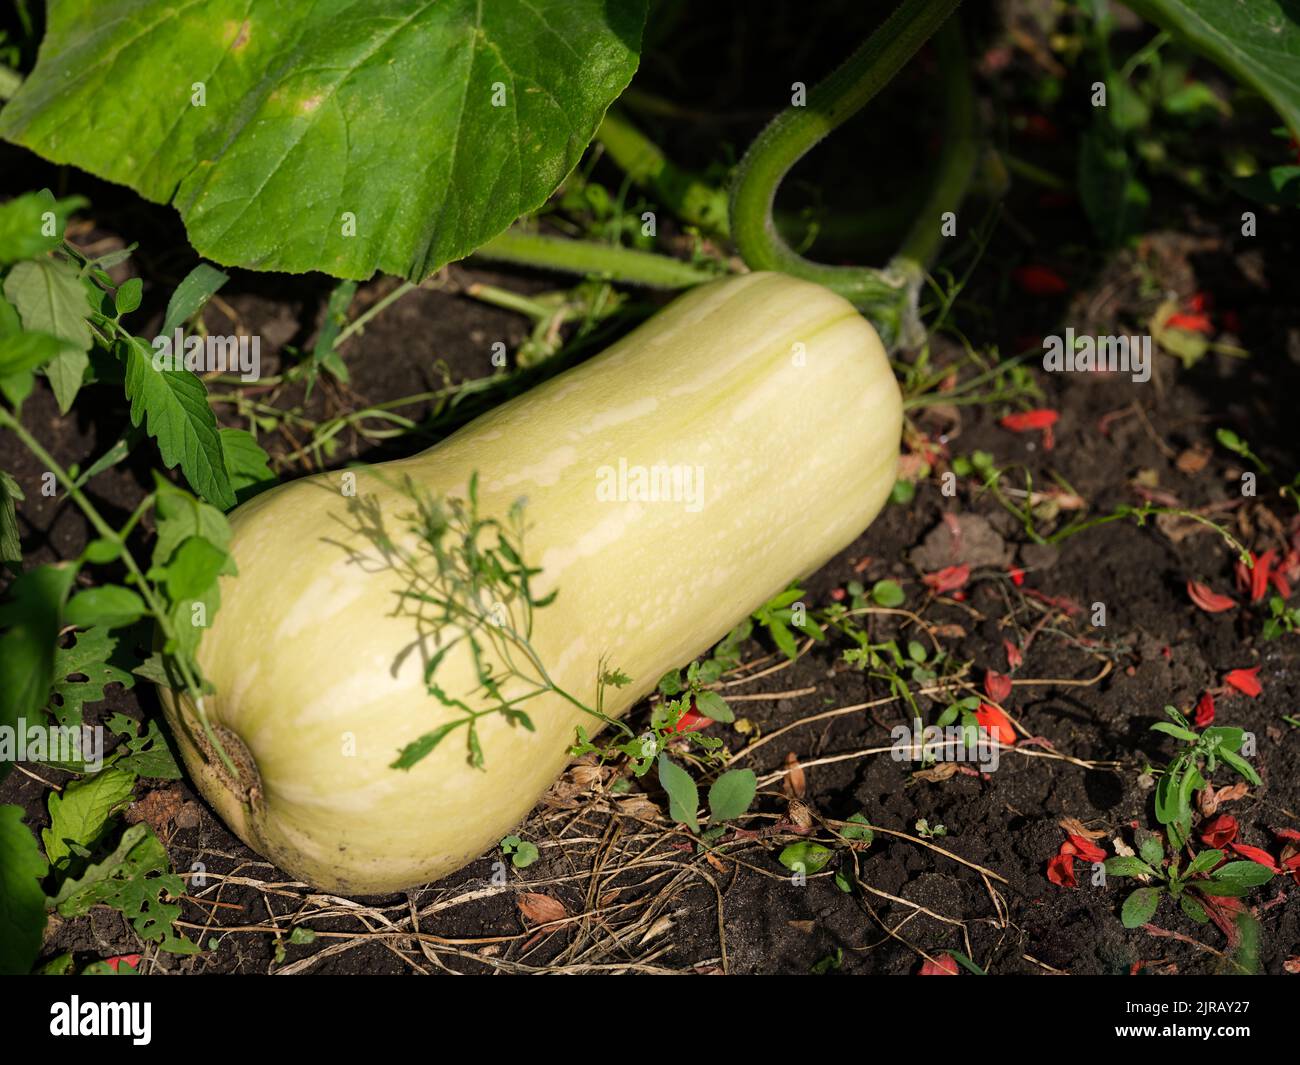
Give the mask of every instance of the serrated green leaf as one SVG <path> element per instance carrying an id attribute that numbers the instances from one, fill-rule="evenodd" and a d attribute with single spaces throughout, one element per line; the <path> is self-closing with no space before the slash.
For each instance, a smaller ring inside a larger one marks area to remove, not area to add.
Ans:
<path id="1" fill-rule="evenodd" d="M 87 355 L 92 343 L 92 335 L 88 321 L 91 308 L 85 283 L 71 263 L 53 258 L 18 263 L 12 268 L 4 284 L 5 296 L 19 312 L 24 330 L 56 336 L 62 342 L 46 370 L 62 414 L 69 411 L 90 361 Z"/>
<path id="2" fill-rule="evenodd" d="M 277 478 L 269 466 L 270 458 L 249 431 L 235 428 L 222 428 L 219 433 L 226 469 L 238 502 L 242 502 L 277 483 Z"/>
<path id="3" fill-rule="evenodd" d="M 212 0 L 186 9 L 184 18 L 152 16 L 133 0 L 67 0 L 51 6 L 36 66 L 0 114 L 0 134 L 49 158 L 131 187 L 153 202 L 175 202 L 196 250 L 217 262 L 299 273 L 314 270 L 363 281 L 378 271 L 418 279 L 465 255 L 544 202 L 577 163 L 605 113 L 635 72 L 647 0 L 396 0 L 360 5 L 350 0 L 288 0 L 252 7 L 244 0 Z M 203 107 L 192 101 L 196 81 L 205 88 Z"/>
<path id="4" fill-rule="evenodd" d="M 183 542 L 165 568 L 164 574 L 168 596 L 174 601 L 204 599 L 213 589 L 218 576 L 227 567 L 228 554 L 201 537 L 190 537 Z"/>
<path id="5" fill-rule="evenodd" d="M 40 882 L 48 874 L 48 866 L 31 831 L 23 822 L 24 809 L 14 805 L 0 806 L 0 975 L 24 975 L 29 972 L 40 951 L 46 920 L 44 897 Z"/>
<path id="6" fill-rule="evenodd" d="M 208 403 L 206 388 L 200 378 L 186 370 L 154 368 L 151 353 L 138 341 L 134 340 L 126 346 L 126 392 L 131 401 L 130 417 L 134 425 L 145 424 L 148 433 L 157 440 L 165 465 L 170 469 L 179 464 L 189 483 L 199 495 L 223 510 L 233 507 L 236 501 L 225 461 L 215 416 Z"/>
<path id="7" fill-rule="evenodd" d="M 107 585 L 79 591 L 71 598 L 65 607 L 64 618 L 66 623 L 82 628 L 97 626 L 108 628 L 118 628 L 133 624 L 147 613 L 146 605 L 137 593 L 121 586 Z"/>
<path id="8" fill-rule="evenodd" d="M 94 776 L 72 782 L 60 793 L 52 792 L 47 800 L 51 821 L 50 827 L 41 831 L 46 854 L 52 866 L 56 867 L 81 850 L 89 850 L 99 839 L 115 813 L 129 804 L 136 777 L 132 772 L 110 766 Z"/>
<path id="9" fill-rule="evenodd" d="M 54 681 L 51 692 L 50 709 L 61 726 L 78 729 L 82 725 L 85 705 L 103 701 L 108 684 L 118 683 L 128 690 L 135 682 L 132 670 L 136 663 L 123 634 L 112 634 L 107 629 L 93 628 L 75 634 L 75 643 L 70 647 L 57 649 L 54 660 Z"/>
<path id="10" fill-rule="evenodd" d="M 0 205 L 0 266 L 26 259 L 34 259 L 56 248 L 61 243 L 68 215 L 88 203 L 82 197 L 76 197 L 56 201 L 52 193 L 47 189 L 39 192 L 27 193 Z"/>
<path id="11" fill-rule="evenodd" d="M 138 735 L 138 722 L 123 714 L 115 714 L 108 720 L 108 727 L 117 734 L 126 737 L 125 744 L 113 752 L 118 756 L 113 764 L 118 768 L 131 772 L 142 778 L 177 780 L 182 776 L 177 760 L 167 738 L 153 719 L 146 720 L 144 735 Z"/>
<path id="12" fill-rule="evenodd" d="M 180 906 L 161 900 L 164 893 L 175 898 L 185 894 L 184 881 L 172 872 L 169 859 L 160 842 L 145 823 L 128 827 L 114 852 L 102 861 L 92 865 L 77 879 L 65 883 L 51 901 L 63 917 L 81 916 L 97 905 L 107 905 L 119 910 L 130 919 L 137 934 L 143 939 L 173 953 L 194 954 L 199 948 L 184 936 L 176 933 L 171 925 L 180 915 Z"/>

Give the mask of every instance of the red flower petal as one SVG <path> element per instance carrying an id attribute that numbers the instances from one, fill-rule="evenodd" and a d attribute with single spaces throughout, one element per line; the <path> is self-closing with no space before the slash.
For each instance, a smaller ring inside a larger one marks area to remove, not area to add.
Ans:
<path id="1" fill-rule="evenodd" d="M 1074 873 L 1074 859 L 1072 855 L 1066 854 L 1058 854 L 1048 861 L 1046 874 L 1049 881 L 1060 886 L 1072 888 L 1077 887 L 1077 883 Z"/>
<path id="2" fill-rule="evenodd" d="M 1216 849 L 1222 849 L 1235 839 L 1239 830 L 1238 823 L 1234 817 L 1225 814 L 1218 816 L 1201 826 L 1201 840 L 1209 846 Z"/>
<path id="3" fill-rule="evenodd" d="M 1018 646 L 1009 640 L 1004 640 L 1004 648 L 1008 662 L 1008 667 L 1011 671 L 1017 668 L 1023 663 L 1023 656 L 1022 652 Z"/>
<path id="4" fill-rule="evenodd" d="M 1277 828 L 1272 830 L 1275 836 L 1282 839 L 1287 839 L 1300 843 L 1300 830 L 1285 828 Z"/>
<path id="5" fill-rule="evenodd" d="M 1071 834 L 1069 840 L 1082 860 L 1092 863 L 1104 861 L 1107 856 L 1105 851 L 1092 841 L 1080 836 Z"/>
<path id="6" fill-rule="evenodd" d="M 1269 549 L 1261 555 L 1250 553 L 1252 565 L 1248 570 L 1241 561 L 1237 561 L 1236 566 L 1239 583 L 1243 588 L 1249 589 L 1250 602 L 1257 602 L 1266 596 L 1270 576 L 1276 556 L 1275 549 Z"/>
<path id="7" fill-rule="evenodd" d="M 1267 852 L 1258 847 L 1235 843 L 1228 844 L 1232 850 L 1240 856 L 1267 867 L 1276 872 L 1282 872 L 1281 868 L 1273 857 Z"/>
<path id="8" fill-rule="evenodd" d="M 1257 677 L 1261 667 L 1257 667 L 1247 669 L 1238 669 L 1230 671 L 1224 678 L 1225 683 L 1239 691 L 1253 698 L 1258 696 L 1262 690 L 1262 686 Z"/>
<path id="9" fill-rule="evenodd" d="M 1047 429 L 1059 420 L 1059 413 L 1053 409 L 1040 408 L 1006 415 L 999 420 L 999 424 L 1010 431 L 1019 432 Z"/>
<path id="10" fill-rule="evenodd" d="M 1207 585 L 1189 580 L 1187 584 L 1187 592 L 1192 602 L 1200 609 L 1208 613 L 1215 613 L 1235 609 L 1237 604 L 1234 600 L 1227 596 L 1213 592 Z"/>
<path id="11" fill-rule="evenodd" d="M 950 955 L 945 953 L 940 955 L 932 961 L 927 959 L 922 965 L 917 975 L 928 976 L 954 976 L 959 975 L 958 964 Z"/>
<path id="12" fill-rule="evenodd" d="M 985 671 L 984 686 L 985 693 L 993 702 L 1002 703 L 1010 696 L 1012 688 L 1011 678 L 990 669 Z"/>
<path id="13" fill-rule="evenodd" d="M 986 703 L 981 703 L 975 714 L 976 719 L 980 726 L 987 730 L 994 739 L 1005 745 L 1010 746 L 1016 744 L 1017 736 L 1014 728 L 1006 714 L 999 709 Z"/>
<path id="14" fill-rule="evenodd" d="M 1213 335 L 1215 331 L 1212 321 L 1208 315 L 1202 314 L 1178 312 L 1171 315 L 1165 322 L 1167 326 L 1206 335 Z"/>
<path id="15" fill-rule="evenodd" d="M 1008 574 L 1014 585 L 1019 586 L 1023 586 L 1025 574 L 1023 569 L 1019 567 L 1013 566 L 1008 568 Z"/>
<path id="16" fill-rule="evenodd" d="M 1048 296 L 1065 294 L 1069 289 L 1069 285 L 1061 276 L 1049 267 L 1034 264 L 1017 267 L 1011 274 L 1015 282 L 1027 294 L 1038 296 Z"/>
<path id="17" fill-rule="evenodd" d="M 1197 728 L 1203 728 L 1208 726 L 1215 720 L 1215 703 L 1211 693 L 1206 692 L 1199 699 L 1194 712 L 1193 724 Z"/>
<path id="18" fill-rule="evenodd" d="M 923 582 L 934 594 L 941 594 L 959 589 L 965 585 L 969 579 L 970 573 L 970 565 L 963 564 L 947 567 L 934 573 L 921 576 Z"/>

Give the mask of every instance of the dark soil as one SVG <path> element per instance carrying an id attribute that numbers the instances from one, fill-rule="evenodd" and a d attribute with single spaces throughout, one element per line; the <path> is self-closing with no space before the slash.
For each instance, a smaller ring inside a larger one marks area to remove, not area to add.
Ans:
<path id="1" fill-rule="evenodd" d="M 1084 768 L 1035 745 L 1004 754 L 996 772 L 928 782 L 885 752 L 808 767 L 804 800 L 821 819 L 862 814 L 882 831 L 856 857 L 865 891 L 841 892 L 828 871 L 796 886 L 775 858 L 793 834 L 761 837 L 716 865 L 661 831 L 612 813 L 606 778 L 570 780 L 519 832 L 545 846 L 542 859 L 493 891 L 493 854 L 444 881 L 400 896 L 364 900 L 364 915 L 292 881 L 236 841 L 187 783 L 141 783 L 187 815 L 161 822 L 174 867 L 234 877 L 215 889 L 191 882 L 185 929 L 205 946 L 226 927 L 216 947 L 190 958 L 151 955 L 158 971 L 254 973 L 289 967 L 320 973 L 517 970 L 550 965 L 797 974 L 834 955 L 842 972 L 916 973 L 921 955 L 960 951 L 994 973 L 1220 972 L 1242 962 L 1216 927 L 1195 925 L 1165 899 L 1153 924 L 1182 938 L 1123 928 L 1118 915 L 1131 880 L 1093 887 L 1083 862 L 1074 889 L 1048 883 L 1047 864 L 1065 840 L 1064 817 L 1132 845 L 1135 827 L 1155 828 L 1149 768 L 1169 761 L 1174 741 L 1150 730 L 1168 703 L 1187 711 L 1231 669 L 1259 666 L 1262 695 L 1218 694 L 1218 722 L 1253 732 L 1261 785 L 1223 808 L 1241 823 L 1240 841 L 1278 853 L 1272 829 L 1300 827 L 1300 731 L 1285 722 L 1300 699 L 1300 635 L 1261 643 L 1259 607 L 1208 615 L 1188 601 L 1189 579 L 1233 592 L 1233 553 L 1219 535 L 1164 522 L 1113 521 L 1044 548 L 989 494 L 962 478 L 956 497 L 942 495 L 937 474 L 920 484 L 913 502 L 890 506 L 859 540 L 806 582 L 808 602 L 824 605 L 849 582 L 896 578 L 949 653 L 978 681 L 989 668 L 1023 681 L 1005 703 L 1010 714 L 1060 755 L 1119 768 Z M 1021 351 L 1020 339 L 1056 332 L 1143 333 L 1159 300 L 1209 292 L 1243 324 L 1229 340 L 1252 352 L 1249 360 L 1211 353 L 1189 370 L 1158 353 L 1152 381 L 1136 385 L 1123 375 L 1036 375 L 1045 406 L 1061 411 L 1050 451 L 1040 433 L 1013 434 L 998 426 L 1004 405 L 916 410 L 916 427 L 949 458 L 985 449 L 1002 465 L 1031 470 L 1036 489 L 1064 483 L 1093 516 L 1150 499 L 1208 514 L 1254 551 L 1290 548 L 1299 527 L 1294 510 L 1265 478 L 1255 499 L 1241 496 L 1241 461 L 1214 444 L 1216 427 L 1237 429 L 1285 481 L 1300 467 L 1292 414 L 1300 363 L 1294 218 L 1264 213 L 1257 239 L 1238 237 L 1239 202 L 1197 203 L 1179 188 L 1159 188 L 1150 231 L 1130 250 L 1108 255 L 1094 247 L 1081 208 L 1018 183 L 955 315 L 975 347 Z M 441 359 L 455 380 L 484 376 L 493 339 L 514 350 L 527 334 L 525 320 L 462 295 L 474 280 L 530 292 L 557 286 L 553 278 L 454 266 L 440 291 L 420 291 L 390 308 L 347 350 L 352 389 L 324 388 L 306 406 L 318 416 L 437 387 Z M 95 228 L 74 235 L 82 246 L 141 241 L 128 270 L 144 276 L 153 326 L 171 289 L 193 262 L 173 213 L 70 171 L 56 171 L 3 147 L 6 193 L 48 184 L 89 196 Z M 814 694 L 735 704 L 759 737 L 822 710 L 885 699 L 888 686 L 838 662 L 842 646 L 822 647 L 740 692 L 816 690 Z M 236 272 L 222 295 L 239 321 L 209 308 L 209 327 L 261 333 L 267 349 L 308 346 L 320 321 L 329 280 Z M 772 86 L 824 72 L 788 57 L 756 62 L 705 98 L 721 118 L 663 138 L 684 160 L 711 158 L 719 143 L 742 144 L 771 109 Z M 1015 584 L 1007 564 L 975 564 L 962 600 L 928 595 L 910 555 L 948 515 L 985 518 L 1025 579 Z M 885 746 L 906 713 L 899 702 L 803 726 L 760 748 L 748 763 L 762 776 L 795 755 L 803 764 Z M 59 417 L 48 390 L 38 389 L 23 418 L 63 463 L 85 463 L 116 441 L 127 422 L 121 390 L 96 386 L 71 417 Z M 1258 968 L 1273 974 L 1300 951 L 1300 885 L 1280 876 L 1248 897 L 1260 923 Z M 29 492 L 21 517 L 27 564 L 74 558 L 86 541 L 86 525 L 68 500 Z M 46 953 L 74 950 L 80 960 L 137 952 L 139 943 L 119 915 L 107 910 L 51 926 Z M 155 454 L 147 447 L 93 482 L 89 493 L 110 520 L 122 521 L 146 491 Z M 686 58 L 716 44 L 717 26 L 681 46 L 679 70 L 647 64 L 647 87 L 677 96 L 699 80 Z M 549 895 L 586 920 L 532 936 L 518 904 L 527 891 Z M 1012 267 L 1046 261 L 1072 282 L 1063 298 L 1029 298 L 1010 283 Z M 1059 107 L 1063 144 L 1011 146 L 1066 170 L 1087 111 Z M 156 697 L 144 683 L 130 692 L 114 687 L 87 719 L 158 714 Z M 0 784 L 0 801 L 22 803 L 32 826 L 47 824 L 44 784 L 17 772 Z M 433 441 L 409 438 L 379 450 L 346 433 L 334 464 L 411 452 Z M 1025 57 L 979 86 L 986 99 L 1006 102 L 1035 71 Z M 641 831 L 657 863 L 613 871 L 605 851 Z M 0 467 L 34 487 L 42 470 L 14 439 L 0 439 Z M 270 921 L 285 928 L 309 913 L 318 939 L 277 952 Z M 656 920 L 626 942 L 609 935 L 622 905 Z M 788 814 L 779 783 L 760 796 L 758 829 Z M 916 840 L 918 819 L 947 830 L 933 844 L 1004 879 L 1000 882 Z M 923 638 L 910 620 L 877 618 L 872 634 Z M 884 115 L 925 86 L 923 73 L 891 90 Z M 1197 448 L 1211 455 L 1195 474 L 1179 458 Z M 361 308 L 390 289 L 391 280 L 363 287 Z M 1005 641 L 1024 649 L 1023 665 L 1009 671 Z M 958 358 L 956 342 L 939 337 L 936 357 Z M 752 641 L 747 659 L 773 654 L 770 645 Z M 269 448 L 283 456 L 298 444 L 274 439 Z M 732 751 L 747 737 L 719 728 Z M 407 937 L 416 910 L 424 944 Z M 807 33 L 852 36 L 820 23 Z M 643 789 L 665 806 L 649 776 Z M 1236 779 L 1220 767 L 1215 785 Z"/>

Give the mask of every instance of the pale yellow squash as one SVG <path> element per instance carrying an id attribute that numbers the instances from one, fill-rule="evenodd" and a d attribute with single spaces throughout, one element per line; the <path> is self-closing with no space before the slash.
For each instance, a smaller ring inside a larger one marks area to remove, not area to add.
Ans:
<path id="1" fill-rule="evenodd" d="M 399 544 L 415 545 L 402 518 L 415 508 L 397 487 L 407 475 L 437 497 L 463 497 L 476 471 L 482 512 L 502 516 L 519 496 L 526 497 L 526 561 L 544 570 L 534 583 L 538 597 L 559 589 L 554 603 L 537 611 L 532 644 L 556 684 L 593 706 L 601 661 L 632 676 L 631 685 L 607 692 L 606 712 L 617 717 L 650 691 L 664 672 L 699 656 L 748 613 L 854 540 L 881 509 L 895 480 L 901 422 L 899 389 L 875 331 L 847 302 L 824 288 L 777 274 L 756 273 L 693 289 L 601 355 L 483 416 L 422 455 L 355 473 L 355 497 L 343 472 L 333 472 L 286 484 L 257 497 L 231 515 L 238 576 L 221 580 L 222 605 L 200 646 L 199 663 L 215 689 L 206 710 L 240 770 L 234 777 L 206 750 L 191 706 L 165 692 L 168 715 L 188 766 L 206 797 L 247 845 L 311 885 L 350 895 L 397 890 L 442 877 L 481 856 L 520 822 L 562 770 L 577 726 L 599 724 L 570 703 L 550 693 L 528 703 L 533 732 L 493 715 L 479 724 L 485 769 L 470 766 L 462 731 L 454 732 L 409 771 L 390 767 L 402 747 L 459 714 L 428 693 L 421 664 L 434 651 L 407 614 L 394 612 L 403 583 L 359 525 L 359 503 L 371 507 Z M 469 654 L 454 651 L 437 666 L 435 682 L 453 696 L 475 689 Z M 635 499 L 647 470 L 686 470 L 675 499 Z"/>

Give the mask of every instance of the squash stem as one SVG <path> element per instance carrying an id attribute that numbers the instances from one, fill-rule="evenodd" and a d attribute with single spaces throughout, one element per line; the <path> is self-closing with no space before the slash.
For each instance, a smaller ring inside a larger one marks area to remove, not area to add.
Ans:
<path id="1" fill-rule="evenodd" d="M 708 184 L 696 175 L 676 166 L 663 151 L 617 109 L 610 109 L 595 136 L 612 161 L 637 185 L 650 188 L 678 218 L 705 231 L 724 237 L 728 235 L 728 204 L 725 192 Z"/>
<path id="2" fill-rule="evenodd" d="M 718 270 L 709 269 L 666 256 L 617 246 L 530 233 L 515 228 L 501 234 L 475 251 L 472 258 L 507 262 L 550 270 L 598 276 L 630 284 L 669 289 L 687 288 L 719 277 Z"/>
<path id="3" fill-rule="evenodd" d="M 772 218 L 776 191 L 789 171 L 809 150 L 868 103 L 954 12 L 961 0 L 905 0 L 884 23 L 833 72 L 809 92 L 804 106 L 791 107 L 776 117 L 754 141 L 738 167 L 732 191 L 730 218 L 733 239 L 747 265 L 754 269 L 778 270 L 819 283 L 846 297 L 876 321 L 890 347 L 911 339 L 906 316 L 919 291 L 924 264 L 911 256 L 925 247 L 913 247 L 911 234 L 904 244 L 904 253 L 886 270 L 834 266 L 813 262 L 794 252 L 779 234 Z M 938 218 L 928 223 L 938 232 Z"/>

